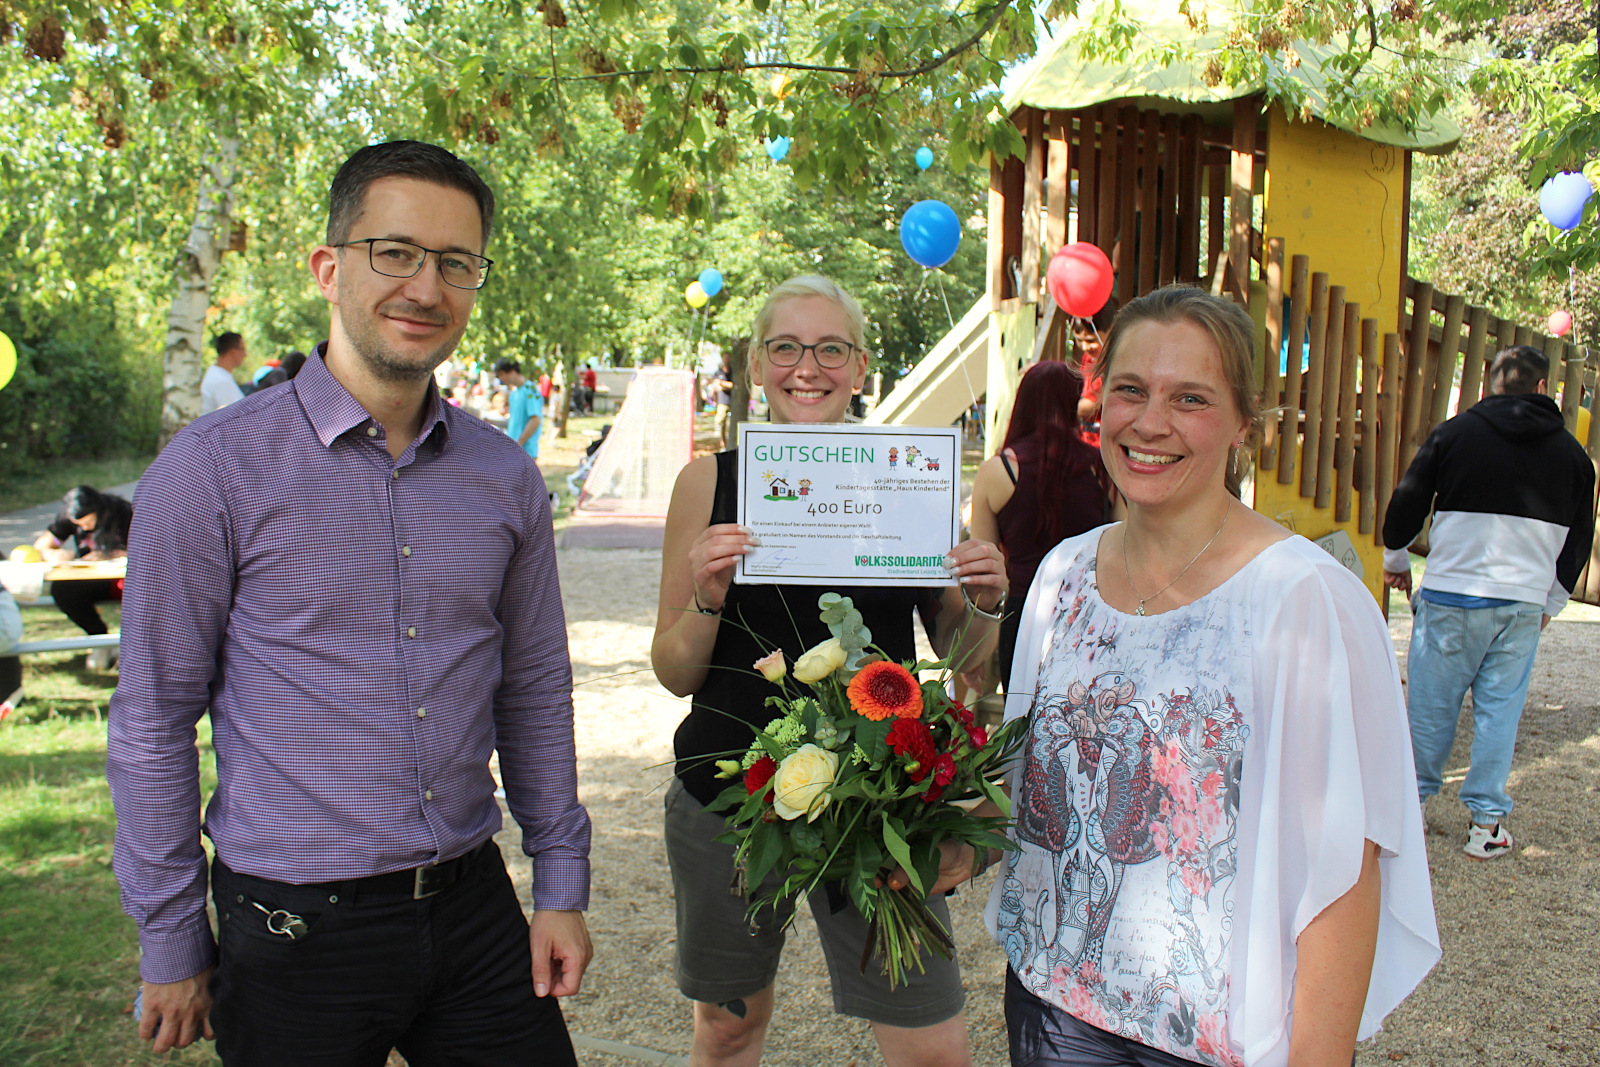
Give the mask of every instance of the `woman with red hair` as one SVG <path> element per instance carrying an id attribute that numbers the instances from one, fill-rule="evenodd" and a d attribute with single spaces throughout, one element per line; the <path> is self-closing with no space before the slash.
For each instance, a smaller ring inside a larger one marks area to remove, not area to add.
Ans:
<path id="1" fill-rule="evenodd" d="M 1029 588 L 1041 559 L 1060 541 L 1104 524 L 1113 493 L 1098 451 L 1082 440 L 1077 412 L 1083 383 L 1079 374 L 1065 362 L 1035 363 L 1021 377 L 1002 449 L 980 466 L 975 478 L 969 527 L 972 538 L 1000 544 L 1005 556 L 1009 587 L 1020 595 Z M 999 637 L 1002 681 L 1007 691 L 1018 628 L 1018 614 L 1010 613 L 1002 620 Z"/>

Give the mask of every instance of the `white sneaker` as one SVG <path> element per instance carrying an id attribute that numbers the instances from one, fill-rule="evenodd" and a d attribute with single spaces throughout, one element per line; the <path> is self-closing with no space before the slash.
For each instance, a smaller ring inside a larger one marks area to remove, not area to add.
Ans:
<path id="1" fill-rule="evenodd" d="M 103 646 L 91 649 L 87 657 L 86 665 L 89 670 L 107 671 L 119 660 L 118 649 L 114 646 Z"/>
<path id="2" fill-rule="evenodd" d="M 1474 822 L 1470 824 L 1468 840 L 1463 847 L 1464 853 L 1475 859 L 1486 860 L 1510 853 L 1512 849 L 1513 839 L 1507 830 L 1498 822 L 1491 826 L 1485 826 Z"/>

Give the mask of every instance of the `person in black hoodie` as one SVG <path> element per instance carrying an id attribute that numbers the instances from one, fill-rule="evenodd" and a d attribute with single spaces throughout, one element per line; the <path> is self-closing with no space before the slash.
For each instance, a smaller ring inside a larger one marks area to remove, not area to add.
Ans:
<path id="1" fill-rule="evenodd" d="M 89 486 L 79 486 L 69 491 L 63 499 L 63 510 L 49 528 L 34 544 L 49 556 L 95 560 L 127 556 L 127 542 L 132 516 L 132 502 L 116 494 L 101 492 Z M 100 602 L 122 599 L 123 579 L 85 579 L 53 582 L 52 593 L 58 608 L 88 635 L 107 634 L 107 627 L 96 606 Z M 89 669 L 105 670 L 117 660 L 117 649 L 110 647 L 92 649 L 87 660 Z M 74 541 L 77 550 L 71 553 L 63 547 L 68 538 Z"/>
<path id="2" fill-rule="evenodd" d="M 1515 740 L 1541 630 L 1562 609 L 1590 553 L 1594 534 L 1594 465 L 1565 427 L 1558 407 L 1546 394 L 1549 364 L 1543 353 L 1527 345 L 1500 351 L 1490 367 L 1491 396 L 1437 427 L 1427 438 L 1391 498 L 1383 528 L 1385 584 L 1410 594 L 1408 546 L 1434 511 L 1427 566 L 1416 597 L 1408 666 L 1408 711 L 1421 802 L 1439 791 L 1467 689 L 1474 696 L 1472 762 L 1459 794 L 1472 816 L 1464 852 L 1483 860 L 1509 853 L 1513 839 L 1503 823 L 1514 805 L 1506 790 Z"/>

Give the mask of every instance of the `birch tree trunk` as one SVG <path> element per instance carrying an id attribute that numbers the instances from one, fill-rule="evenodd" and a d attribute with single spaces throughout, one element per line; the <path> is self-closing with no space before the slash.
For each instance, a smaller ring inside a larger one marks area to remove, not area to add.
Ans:
<path id="1" fill-rule="evenodd" d="M 193 223 L 176 268 L 176 291 L 170 310 L 164 357 L 161 428 L 159 446 L 164 448 L 177 432 L 200 415 L 201 383 L 204 371 L 205 326 L 213 279 L 230 243 L 239 140 L 231 129 L 219 137 L 206 165 Z"/>
<path id="2" fill-rule="evenodd" d="M 565 440 L 568 436 L 568 417 L 571 407 L 572 390 L 577 387 L 576 350 L 569 356 L 563 354 L 563 346 L 558 342 L 555 351 L 555 364 L 563 369 L 564 387 L 557 401 L 557 409 L 553 414 L 554 424 L 556 428 L 555 438 Z M 546 411 L 547 417 L 552 416 L 552 412 Z"/>

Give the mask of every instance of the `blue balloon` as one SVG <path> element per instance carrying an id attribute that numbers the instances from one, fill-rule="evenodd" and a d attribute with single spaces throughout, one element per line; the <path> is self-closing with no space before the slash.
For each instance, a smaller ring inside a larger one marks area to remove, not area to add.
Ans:
<path id="1" fill-rule="evenodd" d="M 920 170 L 927 170 L 932 164 L 934 158 L 932 150 L 926 146 L 922 146 L 917 149 L 915 153 L 915 161 Z"/>
<path id="2" fill-rule="evenodd" d="M 719 271 L 713 268 L 707 268 L 700 273 L 698 277 L 699 284 L 708 297 L 714 297 L 722 290 L 724 282 L 722 276 Z"/>
<path id="3" fill-rule="evenodd" d="M 913 261 L 927 268 L 940 268 L 951 259 L 959 247 L 961 239 L 961 227 L 957 215 L 949 205 L 937 200 L 923 200 L 912 205 L 903 215 L 900 226 L 900 238 L 905 251 Z"/>
<path id="4" fill-rule="evenodd" d="M 1563 231 L 1569 231 L 1575 228 L 1581 221 L 1585 206 L 1593 192 L 1590 182 L 1583 174 L 1572 172 L 1561 172 L 1548 179 L 1541 188 L 1539 201 L 1542 214 L 1550 224 Z"/>
<path id="5" fill-rule="evenodd" d="M 788 153 L 790 145 L 790 139 L 786 136 L 781 136 L 768 139 L 766 143 L 766 152 L 774 162 L 782 160 Z"/>

